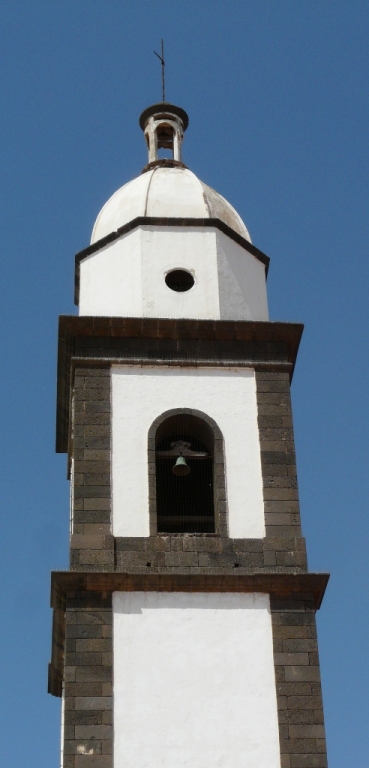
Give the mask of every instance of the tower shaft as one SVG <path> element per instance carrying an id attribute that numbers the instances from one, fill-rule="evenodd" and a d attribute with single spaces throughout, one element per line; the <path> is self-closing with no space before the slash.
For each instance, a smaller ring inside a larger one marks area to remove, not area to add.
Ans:
<path id="1" fill-rule="evenodd" d="M 315 617 L 323 597 L 329 576 L 309 572 L 300 521 L 290 388 L 303 325 L 268 321 L 265 283 L 268 258 L 252 245 L 245 226 L 232 207 L 212 190 L 207 193 L 208 216 L 200 216 L 205 199 L 185 167 L 163 165 L 158 161 L 147 189 L 140 178 L 118 192 L 104 208 L 95 225 L 92 245 L 76 257 L 77 294 L 80 299 L 80 316 L 61 316 L 59 326 L 57 450 L 67 452 L 71 487 L 70 571 L 52 573 L 53 638 L 48 691 L 63 698 L 63 768 L 164 768 L 218 765 L 236 768 L 327 768 Z M 168 118 L 154 107 L 143 113 L 142 128 L 157 124 L 162 132 Z M 134 216 L 143 190 L 154 215 Z M 185 112 L 174 107 L 173 118 L 187 128 Z M 175 218 L 164 215 L 177 206 Z M 191 204 L 192 219 L 185 216 Z"/>

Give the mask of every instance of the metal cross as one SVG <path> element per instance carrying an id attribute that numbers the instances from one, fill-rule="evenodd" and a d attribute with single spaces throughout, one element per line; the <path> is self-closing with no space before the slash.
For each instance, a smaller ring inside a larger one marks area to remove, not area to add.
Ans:
<path id="1" fill-rule="evenodd" d="M 164 47 L 163 38 L 161 41 L 161 55 L 160 55 L 155 51 L 154 50 L 154 54 L 159 58 L 161 62 L 162 72 L 162 100 L 163 104 L 165 101 L 165 68 L 164 51 Z"/>

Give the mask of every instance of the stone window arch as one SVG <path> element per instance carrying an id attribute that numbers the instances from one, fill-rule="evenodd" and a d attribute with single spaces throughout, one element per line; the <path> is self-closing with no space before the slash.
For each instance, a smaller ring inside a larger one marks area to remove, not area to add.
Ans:
<path id="1" fill-rule="evenodd" d="M 188 533 L 227 536 L 226 490 L 223 436 L 215 421 L 203 412 L 193 409 L 172 409 L 162 414 L 154 421 L 149 430 L 148 439 L 150 536 L 159 534 L 166 535 Z M 172 472 L 179 455 L 183 457 L 190 470 L 188 475 L 179 477 Z"/>

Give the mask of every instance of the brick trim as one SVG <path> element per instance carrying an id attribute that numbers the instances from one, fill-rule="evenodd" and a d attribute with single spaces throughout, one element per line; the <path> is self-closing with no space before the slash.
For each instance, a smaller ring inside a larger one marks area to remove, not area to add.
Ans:
<path id="1" fill-rule="evenodd" d="M 221 536 L 227 536 L 228 532 L 224 454 L 224 442 L 222 433 L 215 421 L 204 412 L 194 409 L 183 408 L 168 410 L 156 418 L 149 429 L 148 436 L 148 460 L 149 482 L 149 501 L 150 537 L 157 534 L 156 476 L 156 457 L 155 453 L 156 435 L 159 426 L 170 417 L 178 415 L 193 415 L 206 423 L 213 433 L 214 447 L 213 467 L 214 479 L 214 506 L 215 528 L 216 533 Z"/>

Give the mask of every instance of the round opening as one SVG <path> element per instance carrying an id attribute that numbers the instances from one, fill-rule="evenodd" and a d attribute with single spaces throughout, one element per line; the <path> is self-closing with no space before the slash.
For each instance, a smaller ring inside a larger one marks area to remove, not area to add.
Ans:
<path id="1" fill-rule="evenodd" d="M 177 269 L 170 272 L 166 275 L 165 280 L 167 286 L 172 290 L 179 292 L 184 292 L 189 290 L 193 287 L 194 283 L 194 279 L 191 273 L 184 270 Z"/>

